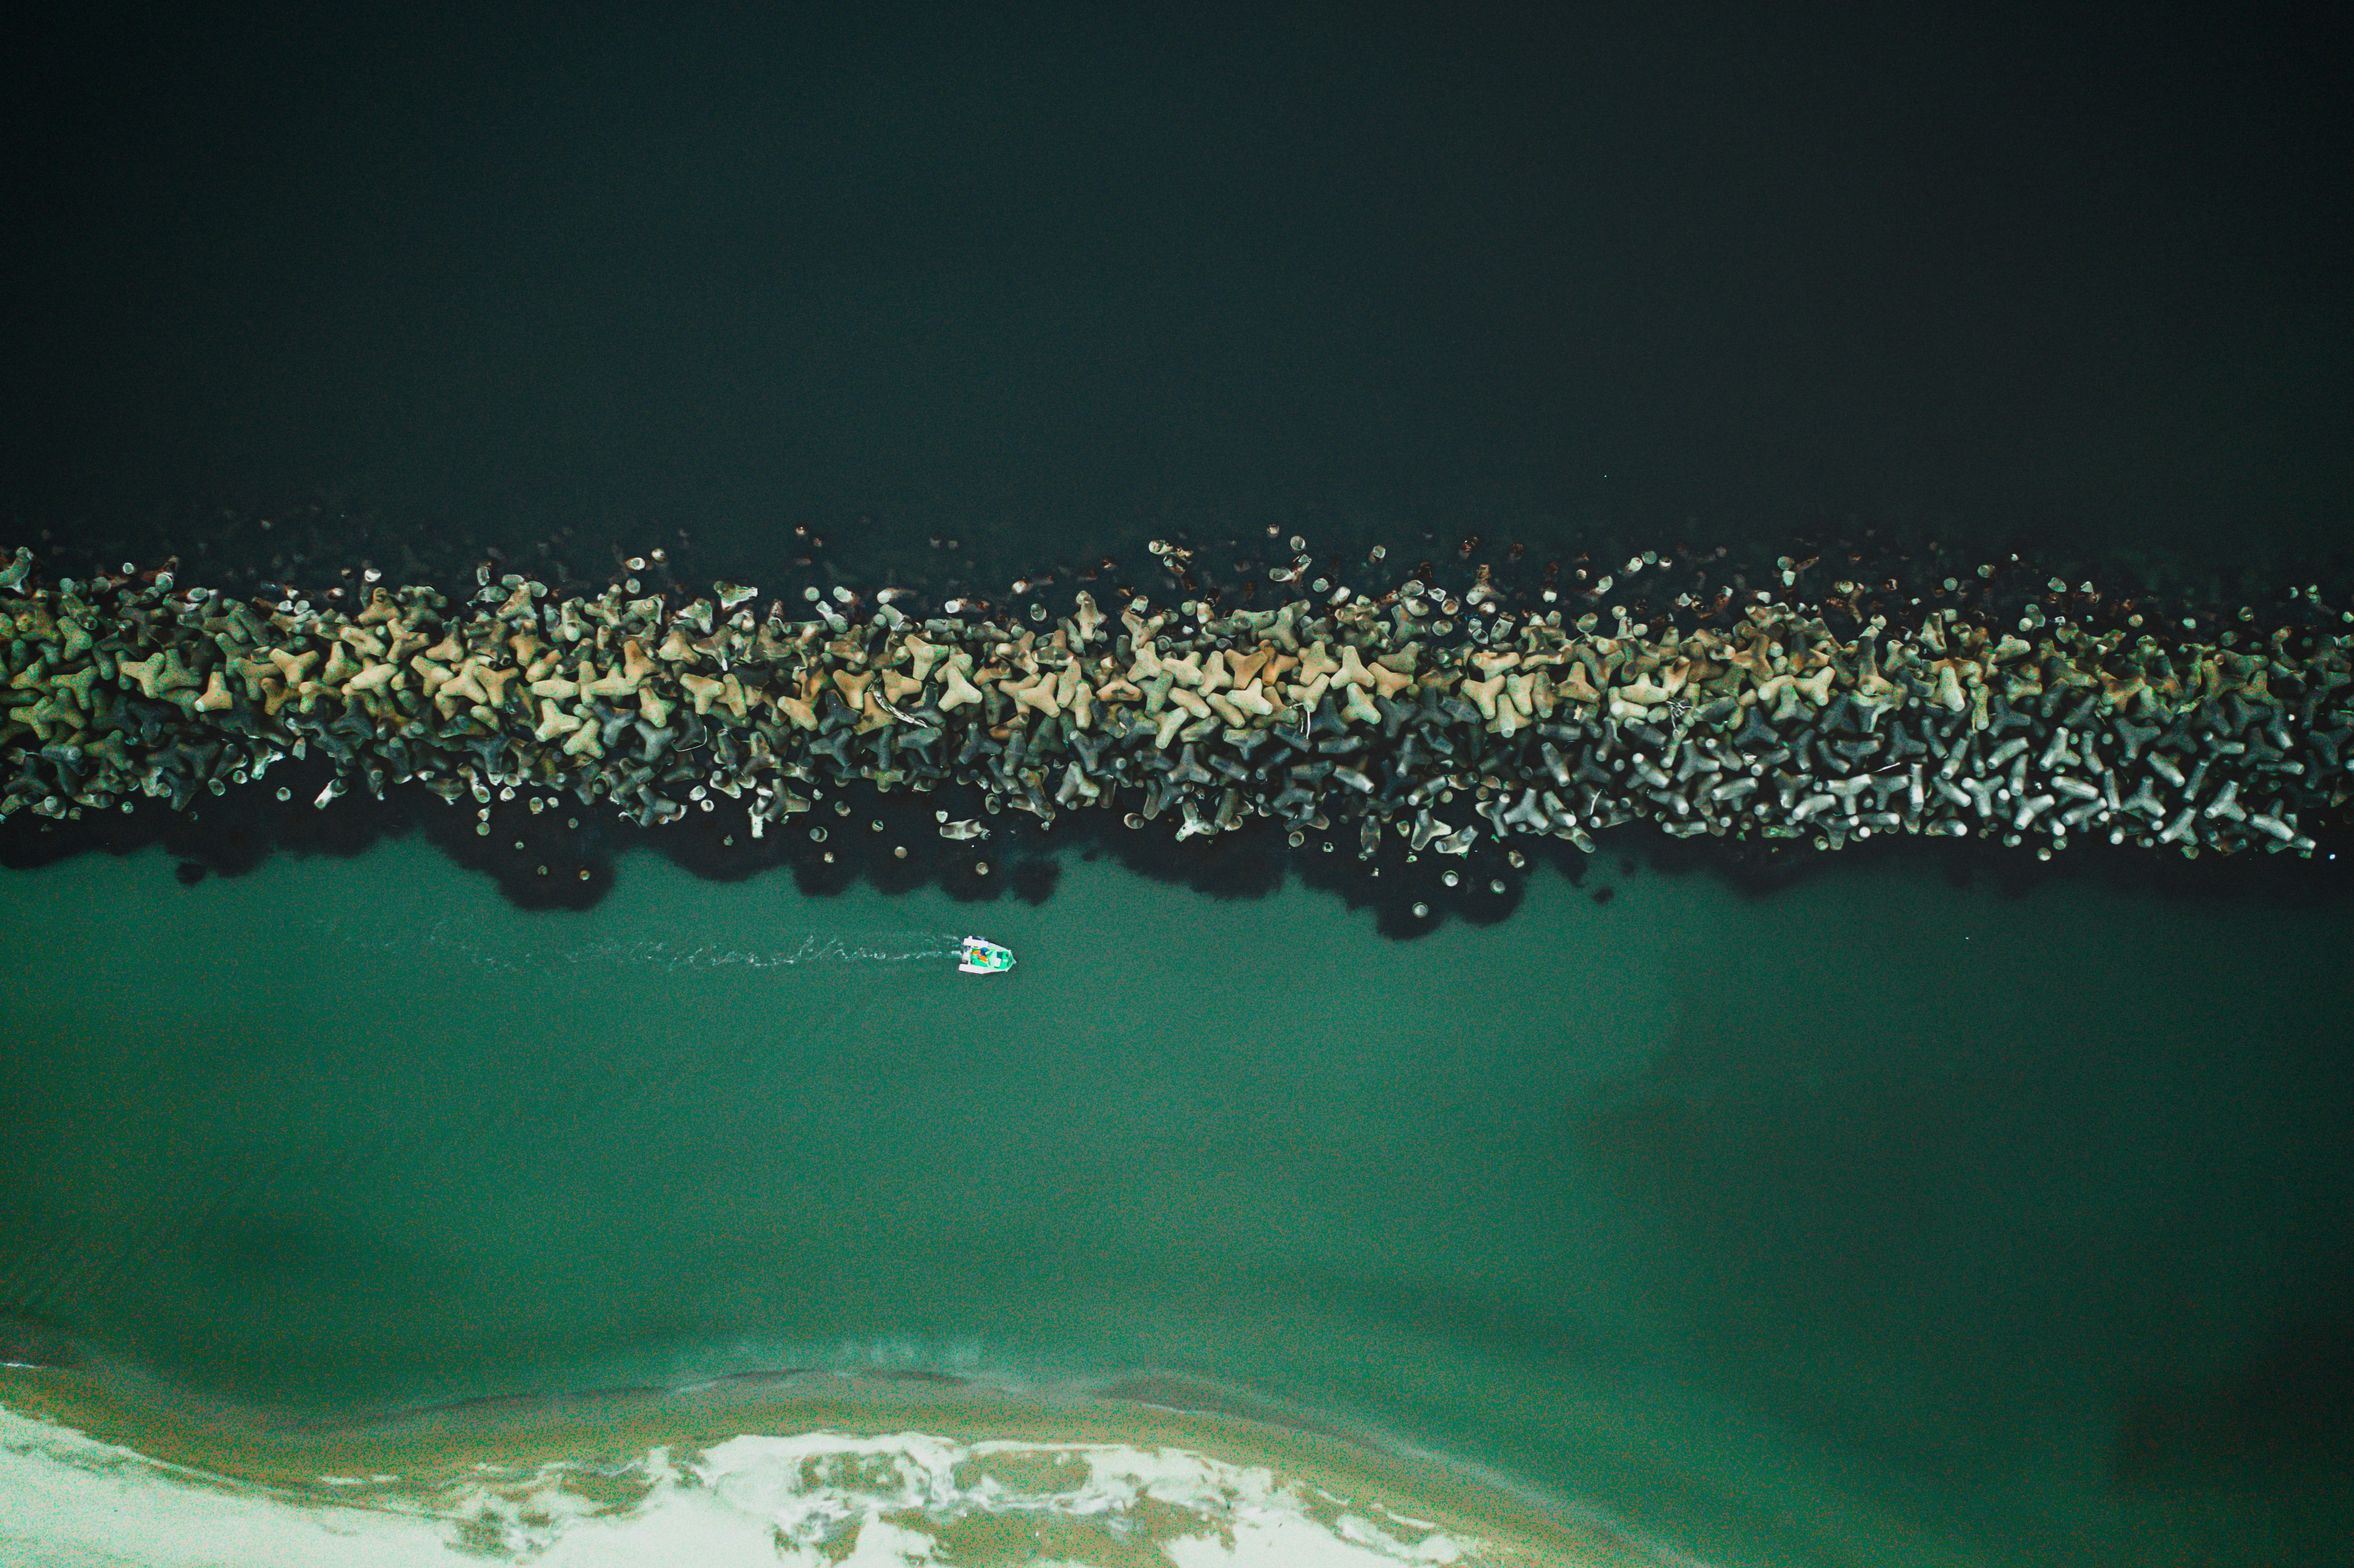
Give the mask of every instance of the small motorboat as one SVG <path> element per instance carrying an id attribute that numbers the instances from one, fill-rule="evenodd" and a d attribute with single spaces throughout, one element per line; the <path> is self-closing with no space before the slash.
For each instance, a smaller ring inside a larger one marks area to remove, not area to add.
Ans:
<path id="1" fill-rule="evenodd" d="M 1001 973 L 1010 969 L 1015 961 L 1011 950 L 977 937 L 969 936 L 962 940 L 958 956 L 960 972 L 973 974 Z"/>

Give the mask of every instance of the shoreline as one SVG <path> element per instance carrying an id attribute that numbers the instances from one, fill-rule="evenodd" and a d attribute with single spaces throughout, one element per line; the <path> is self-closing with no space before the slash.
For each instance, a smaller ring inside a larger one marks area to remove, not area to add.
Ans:
<path id="1" fill-rule="evenodd" d="M 688 1384 L 482 1397 L 355 1418 L 301 1416 L 260 1406 L 208 1404 L 134 1372 L 83 1366 L 0 1371 L 0 1417 L 134 1454 L 140 1463 L 186 1485 L 305 1505 L 457 1520 L 495 1495 L 580 1486 L 602 1498 L 602 1511 L 631 1510 L 664 1489 L 663 1464 L 692 1466 L 732 1444 L 780 1440 L 854 1453 L 903 1439 L 945 1443 L 983 1468 L 1047 1457 L 1181 1454 L 1218 1472 L 1265 1473 L 1257 1484 L 1425 1531 L 1470 1552 L 1430 1560 L 1502 1563 L 1660 1564 L 1692 1561 L 1604 1518 L 1488 1468 L 1297 1412 L 1282 1421 L 1273 1401 L 1184 1374 L 1140 1372 L 1091 1384 L 1074 1383 L 1022 1387 L 954 1376 L 757 1369 Z M 1148 1392 L 1187 1401 L 1182 1405 L 1135 1396 Z"/>

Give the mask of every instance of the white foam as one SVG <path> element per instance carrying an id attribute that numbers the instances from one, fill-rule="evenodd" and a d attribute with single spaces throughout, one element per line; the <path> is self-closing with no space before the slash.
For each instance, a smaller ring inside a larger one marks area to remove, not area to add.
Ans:
<path id="1" fill-rule="evenodd" d="M 514 1473 L 482 1466 L 466 1480 L 416 1498 L 363 1495 L 348 1475 L 319 1478 L 345 1490 L 333 1500 L 207 1476 L 0 1408 L 0 1556 L 61 1565 L 142 1563 L 171 1568 L 370 1568 L 449 1563 L 453 1546 L 481 1560 L 582 1568 L 673 1563 L 909 1568 L 970 1557 L 954 1541 L 959 1527 L 984 1518 L 1050 1528 L 1085 1521 L 1132 1551 L 1151 1540 L 1173 1568 L 1373 1568 L 1381 1563 L 1468 1564 L 1486 1558 L 1483 1544 L 1372 1503 L 1354 1503 L 1260 1466 L 1232 1463 L 1184 1449 L 1108 1443 L 965 1442 L 914 1431 L 873 1437 L 819 1431 L 792 1436 L 741 1436 L 691 1456 L 656 1447 L 620 1472 L 644 1488 L 636 1504 L 616 1507 L 610 1484 L 589 1489 L 574 1483 L 614 1478 L 613 1467 L 557 1463 Z"/>
<path id="2" fill-rule="evenodd" d="M 942 1534 L 978 1514 L 1100 1521 L 1118 1532 L 1133 1528 L 1145 1500 L 1190 1515 L 1198 1527 L 1162 1542 L 1164 1555 L 1180 1568 L 1228 1564 L 1299 1564 L 1306 1568 L 1464 1561 L 1475 1543 L 1415 1527 L 1385 1510 L 1353 1511 L 1311 1504 L 1310 1489 L 1281 1479 L 1268 1467 L 1235 1465 L 1187 1451 L 1113 1444 L 962 1442 L 914 1431 L 872 1437 L 822 1432 L 790 1436 L 743 1436 L 711 1447 L 695 1462 L 674 1466 L 662 1449 L 649 1455 L 645 1471 L 656 1481 L 644 1504 L 626 1520 L 583 1517 L 563 1500 L 564 1468 L 552 1467 L 521 1488 L 483 1485 L 459 1501 L 461 1510 L 479 1519 L 497 1515 L 509 1520 L 512 1547 L 548 1563 L 599 1564 L 637 1560 L 605 1552 L 656 1520 L 708 1554 L 738 1540 L 759 1553 L 745 1561 L 888 1565 L 932 1563 L 943 1549 Z M 1050 1488 L 1016 1486 L 989 1468 L 989 1460 L 1009 1458 L 1051 1466 L 1057 1484 Z"/>
<path id="3" fill-rule="evenodd" d="M 447 1557 L 440 1523 L 367 1510 L 306 1505 L 260 1488 L 227 1483 L 0 1408 L 0 1561 L 77 1568 L 139 1564 L 153 1568 L 404 1568 Z"/>

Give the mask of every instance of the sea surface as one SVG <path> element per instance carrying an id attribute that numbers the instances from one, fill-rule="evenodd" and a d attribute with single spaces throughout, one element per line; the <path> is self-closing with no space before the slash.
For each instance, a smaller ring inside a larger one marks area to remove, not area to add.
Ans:
<path id="1" fill-rule="evenodd" d="M 947 1374 L 983 1390 L 1219 1387 L 1382 1447 L 1447 1456 L 1708 1563 L 2314 1562 L 2335 1511 L 2298 1523 L 2334 1435 L 2285 1323 L 2343 1305 L 2349 916 L 2159 902 L 2064 882 L 2017 898 L 1908 868 L 1858 870 L 1753 900 L 1704 875 L 1540 879 L 1515 919 L 1400 945 L 1302 889 L 1222 904 L 1073 860 L 1050 902 L 964 908 L 931 894 L 802 900 L 784 877 L 717 887 L 640 856 L 592 912 L 527 916 L 406 840 L 348 863 L 278 857 L 249 876 L 184 888 L 154 856 L 82 860 L 0 882 L 5 960 L 8 1300 L 192 1402 L 264 1410 L 263 1429 L 350 1426 L 483 1397 L 689 1385 L 748 1371 Z M 1020 955 L 1010 975 L 960 976 L 948 951 L 970 926 Z"/>
<path id="2" fill-rule="evenodd" d="M 1661 858 L 1636 829 L 1568 877 L 1540 867 L 1509 919 L 1397 941 L 1324 892 L 1220 899 L 1063 848 L 1049 898 L 800 894 L 786 873 L 722 884 L 631 851 L 586 912 L 525 914 L 417 833 L 186 883 L 159 847 L 1 874 L 0 1562 L 50 1564 L 1167 1562 L 2321 1568 L 2354 1555 L 2354 905 L 2334 863 L 2145 870 L 2083 848 L 2050 866 L 1885 842 L 1769 886 Z M 1328 570 L 1536 575 L 1683 547 L 1765 582 L 1777 556 L 1929 578 L 1980 562 L 2255 623 L 2296 587 L 2354 588 L 2354 318 L 2345 292 L 2354 135 L 2326 15 L 1970 6 L 1945 15 L 1681 6 L 390 7 L 361 4 L 243 16 L 55 8 L 15 28 L 0 72 L 0 550 L 310 591 L 366 568 L 464 588 L 479 564 L 596 586 L 659 548 L 682 585 L 847 586 L 1066 600 L 1079 567 L 1173 599 L 1143 544 L 1182 535 L 1214 577 L 1298 535 Z M 967 933 L 1013 947 L 1010 975 L 960 976 L 946 954 Z"/>

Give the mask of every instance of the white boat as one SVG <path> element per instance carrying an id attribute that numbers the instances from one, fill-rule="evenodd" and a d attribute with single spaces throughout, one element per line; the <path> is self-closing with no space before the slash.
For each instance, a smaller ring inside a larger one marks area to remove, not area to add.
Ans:
<path id="1" fill-rule="evenodd" d="M 1010 969 L 1015 961 L 1011 950 L 977 937 L 969 936 L 962 940 L 959 955 L 959 972 L 973 974 L 1001 973 Z"/>

